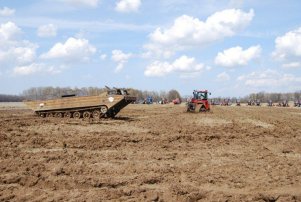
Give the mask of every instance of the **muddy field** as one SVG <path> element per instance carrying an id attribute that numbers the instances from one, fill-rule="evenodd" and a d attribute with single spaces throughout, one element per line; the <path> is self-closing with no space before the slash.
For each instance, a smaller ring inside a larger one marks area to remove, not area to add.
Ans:
<path id="1" fill-rule="evenodd" d="M 301 201 L 301 108 L 235 107 L 227 107 L 215 106 L 210 113 L 197 114 L 185 113 L 185 105 L 130 105 L 119 113 L 116 119 L 93 121 L 72 120 L 34 117 L 31 111 L 19 107 L 1 107 L 0 115 L 0 201 L 57 201 L 61 200 L 84 201 L 198 201 Z"/>

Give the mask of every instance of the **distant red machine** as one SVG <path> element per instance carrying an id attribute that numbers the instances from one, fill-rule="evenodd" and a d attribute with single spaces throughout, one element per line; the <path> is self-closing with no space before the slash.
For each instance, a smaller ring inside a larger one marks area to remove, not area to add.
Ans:
<path id="1" fill-rule="evenodd" d="M 211 92 L 210 94 L 207 90 L 194 90 L 193 93 L 193 97 L 188 101 L 187 106 L 187 111 L 190 112 L 205 112 L 210 110 L 210 105 L 208 101 L 208 93 L 210 96 Z"/>
<path id="2" fill-rule="evenodd" d="M 181 99 L 179 98 L 177 98 L 172 101 L 174 104 L 181 104 Z"/>

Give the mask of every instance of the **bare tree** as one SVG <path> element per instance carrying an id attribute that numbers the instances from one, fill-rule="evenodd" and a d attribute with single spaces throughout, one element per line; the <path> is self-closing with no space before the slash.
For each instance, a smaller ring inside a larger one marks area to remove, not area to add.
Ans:
<path id="1" fill-rule="evenodd" d="M 181 99 L 181 98 L 180 94 L 177 90 L 173 89 L 169 91 L 167 97 L 169 101 L 171 101 L 177 98 Z"/>

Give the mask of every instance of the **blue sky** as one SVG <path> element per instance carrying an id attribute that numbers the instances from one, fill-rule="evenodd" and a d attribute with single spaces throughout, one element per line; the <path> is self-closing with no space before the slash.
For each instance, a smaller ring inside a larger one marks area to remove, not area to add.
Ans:
<path id="1" fill-rule="evenodd" d="M 190 95 L 193 89 L 208 89 L 215 96 L 242 96 L 258 91 L 275 92 L 289 92 L 301 90 L 301 2 L 297 0 L 262 1 L 258 0 L 147 0 L 31 0 L 24 1 L 16 0 L 0 0 L 0 93 L 11 94 L 18 94 L 31 87 L 48 86 L 73 87 L 106 86 L 131 87 L 143 90 L 165 90 L 176 89 L 183 95 Z"/>

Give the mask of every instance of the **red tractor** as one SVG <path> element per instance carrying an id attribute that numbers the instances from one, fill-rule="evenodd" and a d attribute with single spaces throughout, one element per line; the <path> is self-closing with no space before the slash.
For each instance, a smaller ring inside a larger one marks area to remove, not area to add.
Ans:
<path id="1" fill-rule="evenodd" d="M 187 112 L 205 112 L 210 110 L 210 105 L 208 101 L 208 93 L 210 96 L 211 92 L 210 94 L 207 90 L 203 90 L 197 91 L 199 90 L 194 90 L 193 95 L 193 97 L 188 101 L 187 106 Z"/>

